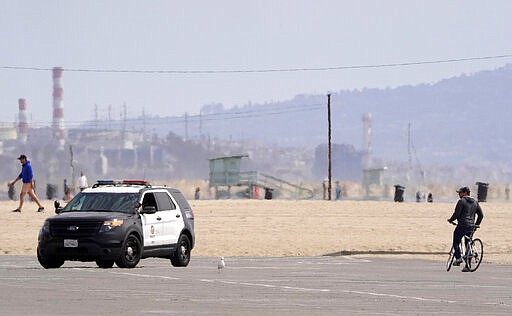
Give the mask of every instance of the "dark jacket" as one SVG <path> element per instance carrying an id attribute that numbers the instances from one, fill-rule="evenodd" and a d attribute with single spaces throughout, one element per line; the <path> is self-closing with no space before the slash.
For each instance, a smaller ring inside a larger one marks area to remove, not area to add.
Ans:
<path id="1" fill-rule="evenodd" d="M 21 178 L 23 183 L 29 183 L 31 182 L 33 177 L 33 173 L 32 168 L 30 164 L 30 161 L 26 161 L 26 163 L 22 166 L 22 170 L 18 177 Z"/>
<path id="2" fill-rule="evenodd" d="M 457 226 L 472 227 L 475 225 L 480 225 L 483 218 L 483 212 L 481 208 L 476 200 L 469 196 L 465 196 L 460 198 L 456 205 L 455 210 L 449 221 L 457 220 Z M 478 216 L 475 224 L 475 212 Z"/>

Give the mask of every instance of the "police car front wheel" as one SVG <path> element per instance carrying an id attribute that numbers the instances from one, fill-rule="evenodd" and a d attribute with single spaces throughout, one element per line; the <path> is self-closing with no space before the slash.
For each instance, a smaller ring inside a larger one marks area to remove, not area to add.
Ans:
<path id="1" fill-rule="evenodd" d="M 64 263 L 64 260 L 56 258 L 51 256 L 47 256 L 41 253 L 41 251 L 38 247 L 37 252 L 37 258 L 42 267 L 46 269 L 52 269 L 61 267 Z"/>
<path id="2" fill-rule="evenodd" d="M 141 258 L 142 250 L 141 243 L 139 239 L 134 235 L 130 234 L 126 239 L 123 245 L 121 254 L 119 258 L 115 262 L 118 267 L 123 268 L 133 268 L 137 265 Z"/>

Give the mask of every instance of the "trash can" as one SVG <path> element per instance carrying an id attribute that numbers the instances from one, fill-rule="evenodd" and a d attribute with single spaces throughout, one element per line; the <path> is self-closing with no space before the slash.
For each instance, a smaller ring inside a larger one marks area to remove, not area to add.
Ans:
<path id="1" fill-rule="evenodd" d="M 476 183 L 477 187 L 478 186 L 477 196 L 478 202 L 486 202 L 487 195 L 489 183 L 477 182 Z"/>
<path id="2" fill-rule="evenodd" d="M 273 190 L 269 188 L 265 188 L 265 199 L 270 200 L 271 200 L 273 196 L 272 192 Z"/>
<path id="3" fill-rule="evenodd" d="M 395 189 L 394 202 L 403 202 L 404 200 L 403 196 L 405 189 L 405 187 L 400 185 L 394 185 Z"/>
<path id="4" fill-rule="evenodd" d="M 428 193 L 427 202 L 432 203 L 433 203 L 433 196 L 431 192 Z"/>
<path id="5" fill-rule="evenodd" d="M 14 185 L 9 185 L 8 188 L 8 196 L 10 200 L 15 200 L 16 192 Z"/>
<path id="6" fill-rule="evenodd" d="M 53 184 L 47 184 L 46 191 L 46 196 L 48 200 L 53 200 L 51 199 L 56 198 L 57 194 L 57 186 Z"/>

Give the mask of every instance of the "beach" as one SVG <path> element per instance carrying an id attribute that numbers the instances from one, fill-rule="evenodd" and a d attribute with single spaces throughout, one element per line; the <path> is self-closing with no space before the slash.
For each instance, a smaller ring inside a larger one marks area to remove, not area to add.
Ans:
<path id="1" fill-rule="evenodd" d="M 410 202 L 398 203 L 387 201 L 358 201 L 348 200 L 334 201 L 312 200 L 227 200 L 189 200 L 194 211 L 195 221 L 196 244 L 191 256 L 315 256 L 343 254 L 355 254 L 359 256 L 385 255 L 406 258 L 420 258 L 443 261 L 451 246 L 453 227 L 446 221 L 452 214 L 456 200 L 451 203 L 420 203 Z M 12 213 L 18 202 L 14 201 L 0 201 L 1 236 L 0 255 L 36 255 L 38 232 L 46 217 L 54 215 L 53 201 L 43 200 L 46 211 L 41 213 L 36 212 L 37 206 L 34 202 L 26 201 L 22 213 Z M 505 233 L 512 222 L 512 203 L 498 202 L 481 203 L 485 216 L 480 229 L 474 234 L 484 242 L 484 263 L 512 264 L 512 236 Z"/>

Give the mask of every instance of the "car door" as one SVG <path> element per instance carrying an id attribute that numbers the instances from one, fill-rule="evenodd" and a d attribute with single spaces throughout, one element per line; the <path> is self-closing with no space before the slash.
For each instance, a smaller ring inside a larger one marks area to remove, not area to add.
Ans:
<path id="1" fill-rule="evenodd" d="M 155 193 L 156 199 L 162 214 L 162 218 L 164 219 L 163 225 L 163 229 L 165 238 L 165 244 L 173 244 L 177 243 L 180 233 L 184 226 L 181 212 L 172 199 L 168 191 L 164 189 L 164 190 Z"/>
<path id="2" fill-rule="evenodd" d="M 144 192 L 142 199 L 142 207 L 147 206 L 152 206 L 156 208 L 156 212 L 151 214 L 146 213 L 141 215 L 141 219 L 143 227 L 144 241 L 144 248 L 149 249 L 162 246 L 165 240 L 163 229 L 163 220 L 158 208 L 158 206 L 155 195 L 151 192 Z"/>

